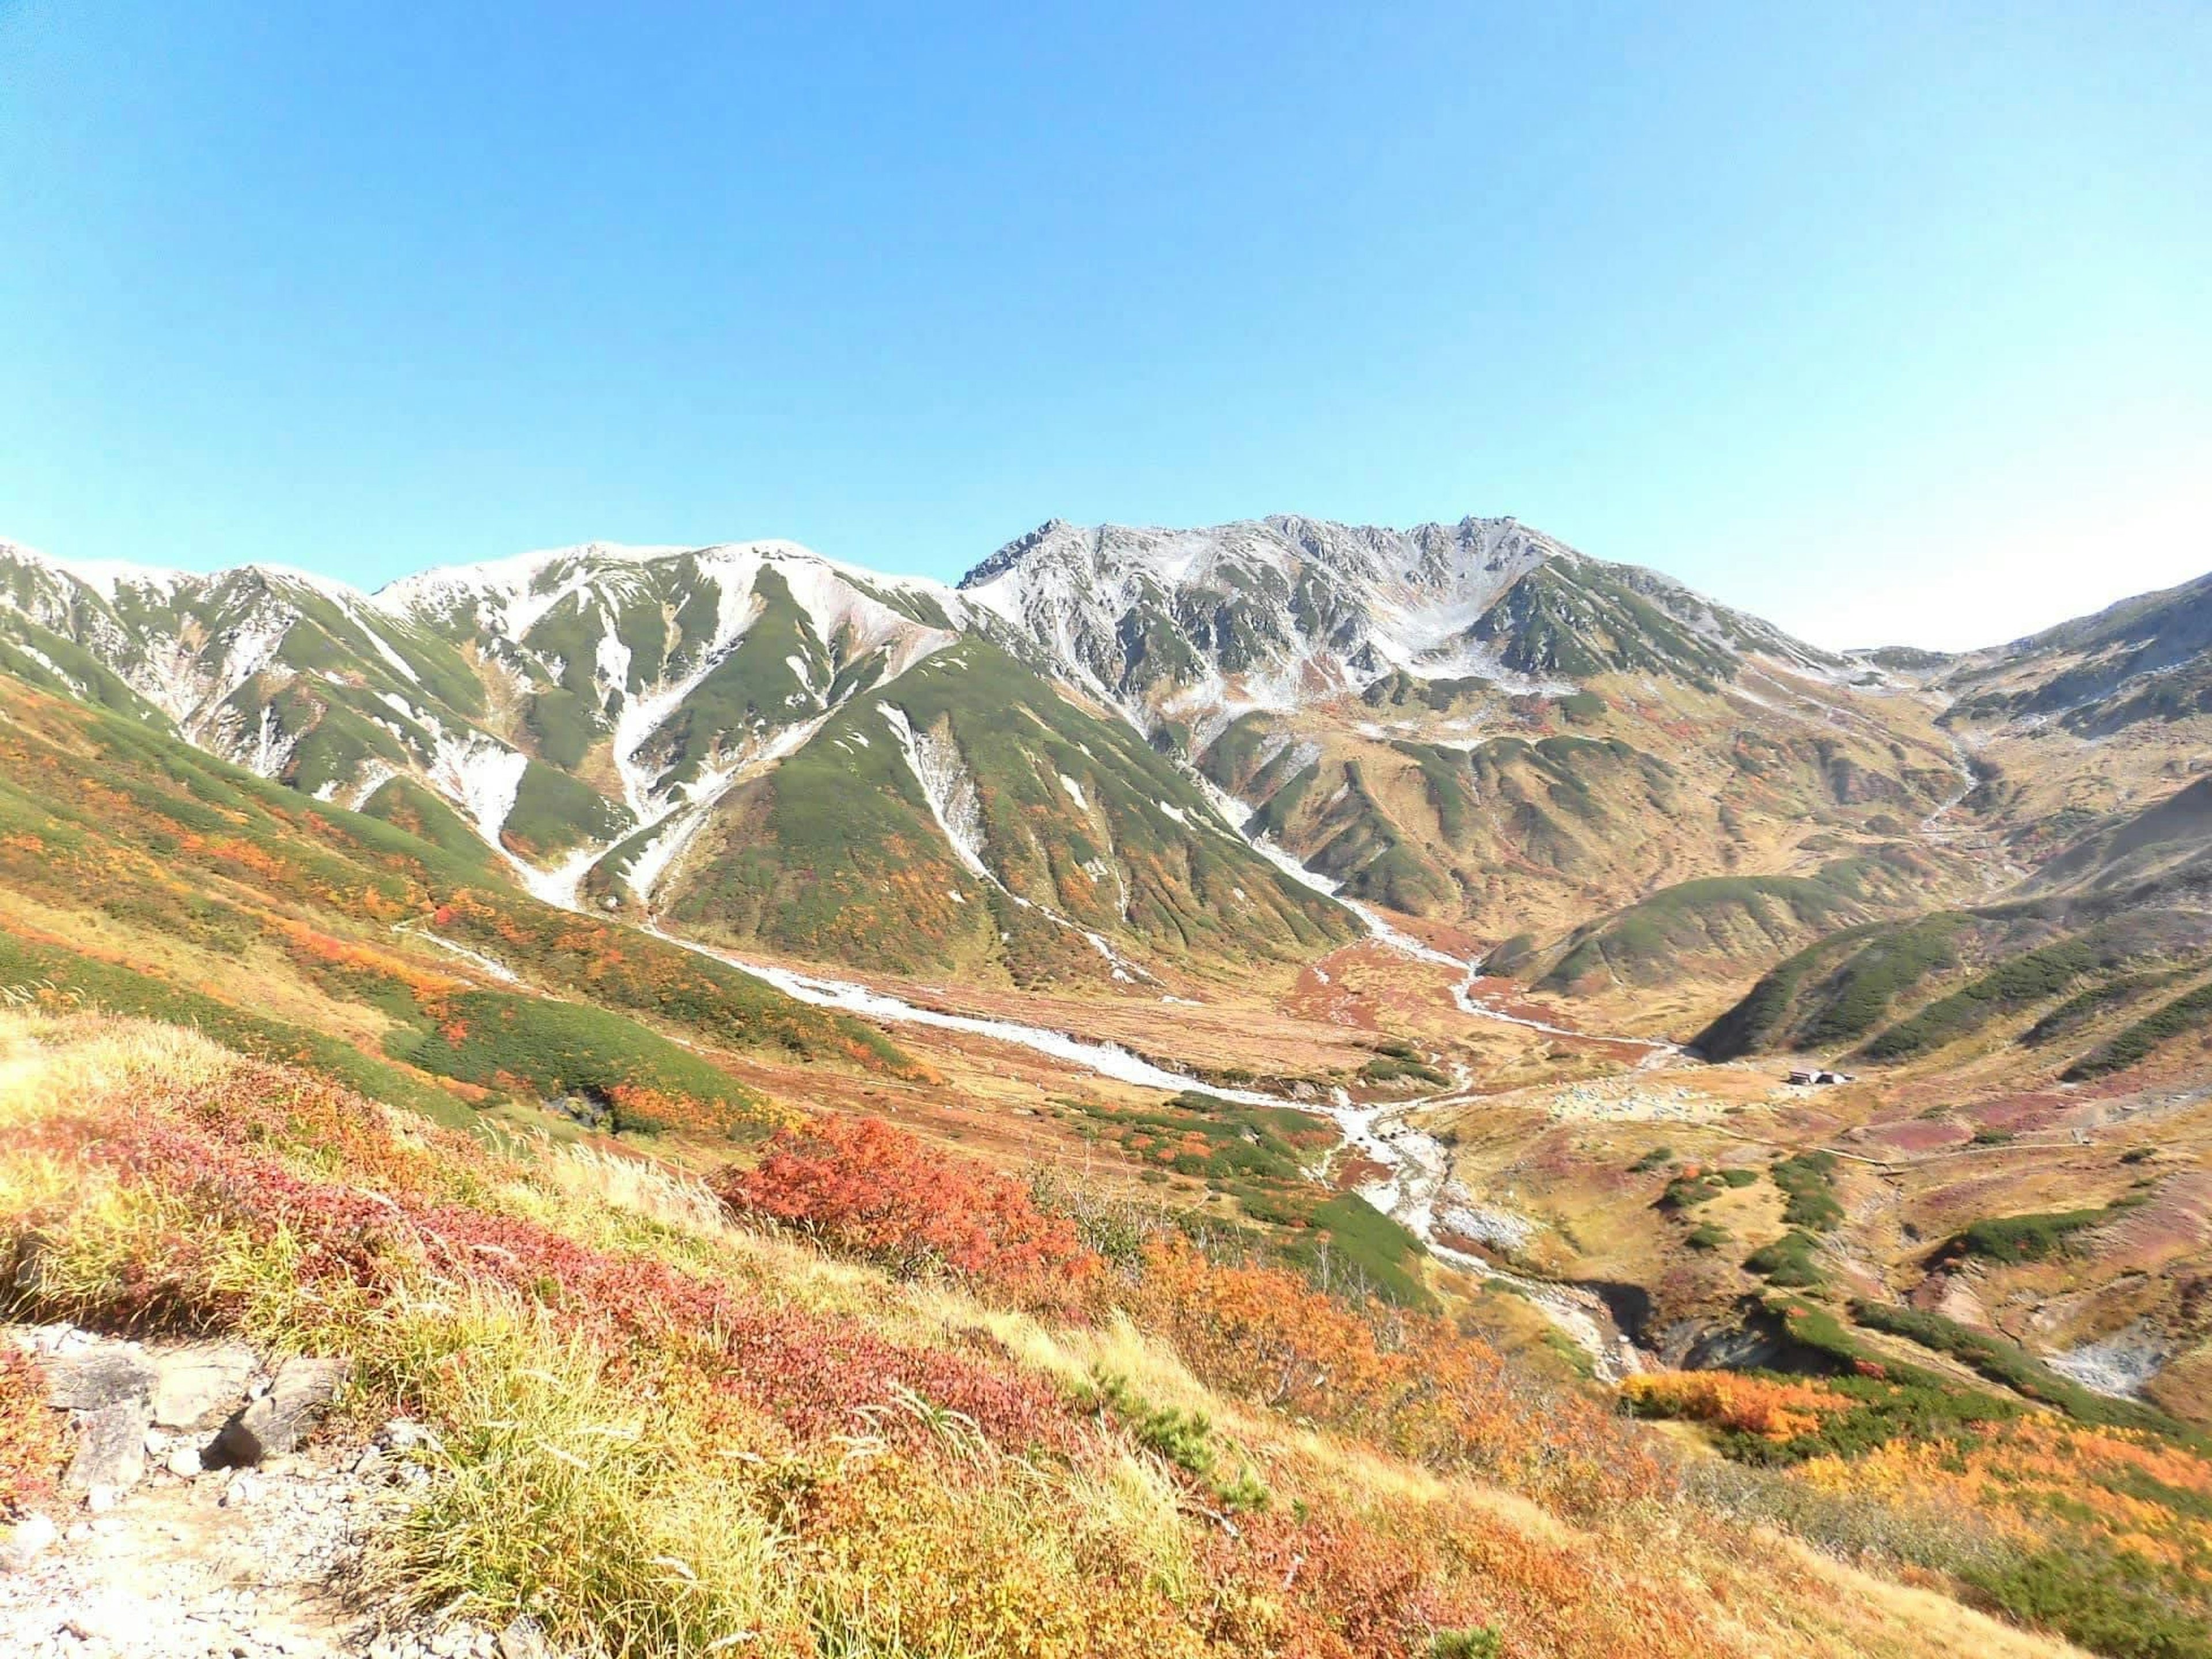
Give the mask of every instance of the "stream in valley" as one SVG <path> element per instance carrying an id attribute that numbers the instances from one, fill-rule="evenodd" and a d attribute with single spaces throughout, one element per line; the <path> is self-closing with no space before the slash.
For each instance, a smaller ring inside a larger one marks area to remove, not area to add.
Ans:
<path id="1" fill-rule="evenodd" d="M 1358 1105 L 1341 1091 L 1327 1103 L 1302 1102 L 1255 1091 L 1217 1086 L 1159 1066 L 1115 1044 L 1096 1042 L 1044 1027 L 930 1008 L 855 981 L 817 976 L 757 962 L 665 932 L 650 921 L 646 929 L 665 941 L 751 974 L 800 1001 L 876 1021 L 951 1030 L 1012 1044 L 1115 1080 L 1170 1092 L 1194 1090 L 1243 1104 L 1290 1107 L 1333 1118 L 1344 1138 L 1344 1148 L 1379 1167 L 1384 1174 L 1358 1188 L 1359 1195 L 1413 1231 L 1439 1260 L 1496 1281 L 1525 1297 L 1590 1358 L 1596 1376 L 1608 1382 L 1642 1367 L 1640 1358 L 1601 1297 L 1583 1287 L 1512 1273 L 1440 1240 L 1439 1214 L 1455 1197 L 1448 1157 L 1440 1143 L 1409 1121 L 1419 1110 L 1468 1098 L 1462 1083 L 1431 1095 L 1398 1102 Z M 1372 939 L 1395 951 L 1464 974 L 1454 994 L 1457 1006 L 1471 1016 L 1565 1036 L 1589 1036 L 1489 1006 L 1472 995 L 1481 963 L 1451 957 L 1405 934 L 1365 905 L 1347 906 L 1366 923 Z M 1677 1051 L 1671 1044 L 1644 1038 L 1606 1036 L 1599 1040 L 1644 1048 L 1654 1061 Z"/>

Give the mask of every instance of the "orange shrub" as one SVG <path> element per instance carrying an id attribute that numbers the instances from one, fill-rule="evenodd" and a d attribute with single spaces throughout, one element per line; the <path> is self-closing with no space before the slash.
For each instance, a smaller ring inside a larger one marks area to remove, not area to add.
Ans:
<path id="1" fill-rule="evenodd" d="M 830 1114 L 778 1132 L 757 1169 L 725 1172 L 715 1189 L 732 1211 L 768 1218 L 821 1239 L 834 1248 L 912 1274 L 939 1267 L 975 1281 L 1064 1303 L 1073 1298 L 1099 1269 L 1098 1258 L 1081 1243 L 1070 1221 L 1040 1211 L 1024 1187 L 986 1168 L 929 1148 L 914 1136 L 877 1120 Z"/>
<path id="2" fill-rule="evenodd" d="M 9 1342 L 0 1339 L 0 1520 L 52 1497 L 64 1452 L 63 1416 L 47 1407 L 38 1373 L 27 1357 Z"/>
<path id="3" fill-rule="evenodd" d="M 1671 1492 L 1672 1474 L 1650 1438 L 1579 1395 L 1537 1395 L 1492 1347 L 1435 1316 L 1393 1310 L 1375 1316 L 1328 1297 L 1285 1268 L 1214 1262 L 1179 1236 L 1158 1236 L 1147 1244 L 1144 1273 L 1127 1298 L 1138 1322 L 1167 1335 L 1194 1373 L 1211 1385 L 1302 1419 L 1370 1439 L 1397 1454 L 1437 1467 L 1478 1469 L 1574 1513 L 1590 1512 Z"/>
<path id="4" fill-rule="evenodd" d="M 1818 1430 L 1820 1413 L 1849 1409 L 1854 1402 L 1815 1382 L 1790 1382 L 1723 1371 L 1670 1371 L 1631 1376 L 1621 1383 L 1621 1395 L 1644 1414 L 1689 1419 L 1779 1442 Z"/>

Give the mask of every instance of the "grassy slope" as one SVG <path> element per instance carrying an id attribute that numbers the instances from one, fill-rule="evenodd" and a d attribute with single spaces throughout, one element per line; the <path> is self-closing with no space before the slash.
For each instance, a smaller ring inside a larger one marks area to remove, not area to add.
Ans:
<path id="1" fill-rule="evenodd" d="M 702 1654 L 736 1644 L 816 1656 L 1293 1653 L 1326 1659 L 1484 1650 L 1471 1633 L 1490 1630 L 1504 1656 L 1864 1655 L 1906 1659 L 1965 1650 L 2016 1659 L 2061 1651 L 1945 1601 L 1815 1557 L 1670 1487 L 1650 1442 L 1568 1396 L 1531 1403 L 1470 1346 L 1431 1383 L 1363 1418 L 1327 1403 L 1370 1398 L 1360 1367 L 1390 1364 L 1366 1326 L 1308 1293 L 1155 1241 L 1126 1269 L 1092 1265 L 1076 1282 L 890 1278 L 731 1224 L 698 1187 L 649 1167 L 547 1146 L 517 1155 L 422 1133 L 301 1075 L 230 1058 L 198 1036 L 94 1017 L 0 1016 L 0 1244 L 15 1316 L 238 1332 L 279 1350 L 346 1353 L 357 1365 L 348 1417 L 368 1423 L 401 1407 L 430 1422 L 422 1501 L 375 1538 L 370 1582 L 380 1595 L 461 1607 L 495 1626 L 526 1603 L 561 1638 L 643 1656 Z M 1818 1488 L 1781 1475 L 1760 1490 L 1826 1515 Z M 32 1492 L 50 1468 L 0 1468 L 0 1492 Z M 1468 1415 L 1441 1438 L 1423 1425 L 1443 1404 Z M 1330 1394 L 1309 1394 L 1316 1362 L 1331 1374 Z"/>
<path id="2" fill-rule="evenodd" d="M 889 686 L 857 696 L 769 777 L 736 793 L 665 896 L 669 914 L 685 927 L 816 958 L 921 971 L 997 959 L 1022 983 L 1102 976 L 1107 963 L 1076 929 L 1130 936 L 1166 956 L 1214 962 L 1285 957 L 1352 938 L 1357 924 L 1345 912 L 1286 878 L 1231 837 L 1201 827 L 1211 814 L 1192 785 L 1123 725 L 1083 712 L 994 647 L 973 640 L 931 658 Z M 973 784 L 987 858 L 1006 890 L 973 877 L 952 854 L 881 710 L 897 708 L 917 731 L 952 743 Z M 1066 917 L 1074 928 L 1054 925 L 1039 906 Z"/>
<path id="3" fill-rule="evenodd" d="M 1571 994 L 1607 982 L 1651 988 L 1682 975 L 1741 973 L 1743 964 L 1771 960 L 1777 951 L 1863 919 L 1873 909 L 1909 902 L 1922 875 L 1920 863 L 1908 849 L 1898 848 L 1875 854 L 1835 860 L 1810 876 L 1710 877 L 1668 887 L 1575 931 L 1549 955 L 1495 963 L 1500 971 L 1520 973 L 1540 968 L 1535 981 L 1544 990 Z"/>
<path id="4" fill-rule="evenodd" d="M 912 1064 L 868 1026 L 798 1005 L 750 976 L 607 923 L 552 910 L 521 895 L 439 804 L 410 784 L 386 784 L 372 817 L 315 803 L 125 719 L 0 680 L 0 884 L 24 902 L 0 918 L 1 983 L 50 980 L 118 1008 L 201 1022 L 260 1053 L 307 1060 L 379 1097 L 451 1115 L 465 1101 L 583 1093 L 611 1105 L 623 1083 L 635 1085 L 635 1121 L 684 1120 L 687 1101 L 724 1123 L 771 1115 L 674 1039 L 912 1073 Z M 513 1059 L 486 1064 L 464 1036 L 472 1010 L 502 1029 L 548 1032 L 591 1020 L 594 1065 L 574 1073 Z M 458 942 L 474 941 L 518 975 L 520 984 L 479 987 L 464 960 L 418 938 L 442 925 Z M 576 1011 L 544 993 L 586 994 L 603 1008 Z"/>
<path id="5" fill-rule="evenodd" d="M 1895 1063 L 1936 1057 L 1960 1042 L 2009 1042 L 2021 1047 L 2022 1068 L 2083 1079 L 2122 1070 L 2187 1032 L 2203 1030 L 2212 1001 L 2191 990 L 2160 1000 L 2160 994 L 2212 965 L 2212 931 L 2191 911 L 2155 908 L 2108 914 L 2094 906 L 2049 899 L 1973 911 L 1941 912 L 1901 922 L 1849 929 L 1813 945 L 1771 970 L 1697 1039 L 1701 1051 L 1718 1060 L 1762 1051 L 1850 1049 L 1860 1061 Z"/>

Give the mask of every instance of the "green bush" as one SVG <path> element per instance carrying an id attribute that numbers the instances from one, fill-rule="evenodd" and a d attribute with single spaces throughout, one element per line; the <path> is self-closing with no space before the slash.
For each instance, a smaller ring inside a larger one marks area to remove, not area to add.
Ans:
<path id="1" fill-rule="evenodd" d="M 1225 1510 L 1255 1510 L 1265 1507 L 1270 1494 L 1240 1459 L 1234 1474 L 1224 1478 L 1218 1472 L 1222 1457 L 1211 1419 L 1202 1412 L 1154 1406 L 1139 1396 L 1126 1380 L 1110 1372 L 1096 1375 L 1094 1385 L 1100 1407 L 1109 1407 L 1139 1443 L 1207 1486 Z"/>
<path id="2" fill-rule="evenodd" d="M 1844 1218 L 1843 1208 L 1834 1195 L 1832 1177 L 1838 1161 L 1832 1153 L 1817 1150 L 1792 1155 L 1772 1164 L 1768 1174 L 1786 1195 L 1784 1218 L 1791 1227 L 1821 1231 L 1833 1228 Z"/>
<path id="3" fill-rule="evenodd" d="M 2018 1621 L 2055 1631 L 2110 1659 L 2212 1659 L 2212 1627 L 2208 1627 L 2202 1609 L 2176 1605 L 2149 1563 L 2133 1553 L 2049 1549 L 2005 1562 L 2002 1565 L 1968 1568 L 1962 1575 L 1996 1610 Z"/>
<path id="4" fill-rule="evenodd" d="M 1663 1190 L 1658 1202 L 1662 1207 L 1679 1212 L 1707 1202 L 1718 1196 L 1723 1188 L 1711 1176 L 1701 1175 L 1696 1176 L 1679 1176 L 1671 1180 Z"/>
<path id="5" fill-rule="evenodd" d="M 1437 1632 L 1431 1644 L 1431 1659 L 1499 1659 L 1503 1653 L 1502 1635 L 1494 1626 L 1484 1626 Z"/>
<path id="6" fill-rule="evenodd" d="M 1980 1220 L 1967 1226 L 1953 1243 L 1958 1252 L 2011 1265 L 2047 1259 L 2063 1251 L 2071 1235 L 2104 1224 L 2118 1214 L 2143 1202 L 2142 1198 L 2130 1196 L 2106 1206 L 2061 1212 L 2031 1213 Z"/>
<path id="7" fill-rule="evenodd" d="M 1756 1250 L 1743 1262 L 1747 1270 L 1766 1278 L 1771 1284 L 1791 1288 L 1813 1288 L 1825 1282 L 1814 1260 L 1818 1242 L 1804 1231 L 1794 1230 Z"/>

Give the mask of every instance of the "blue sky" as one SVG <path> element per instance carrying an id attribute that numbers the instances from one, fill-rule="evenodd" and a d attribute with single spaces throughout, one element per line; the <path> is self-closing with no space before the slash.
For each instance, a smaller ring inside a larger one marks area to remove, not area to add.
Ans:
<path id="1" fill-rule="evenodd" d="M 1826 643 L 1982 643 L 2212 568 L 2212 14 L 2203 4 L 1804 7 L 1127 4 L 1105 7 L 295 3 L 0 0 L 0 533 L 60 554 L 185 565 L 283 560 L 373 585 L 412 568 L 592 538 L 668 542 L 785 535 L 854 562 L 951 577 L 1044 517 L 1187 525 L 1279 511 L 1389 523 L 1510 512 L 1598 555 L 1654 565 Z"/>

